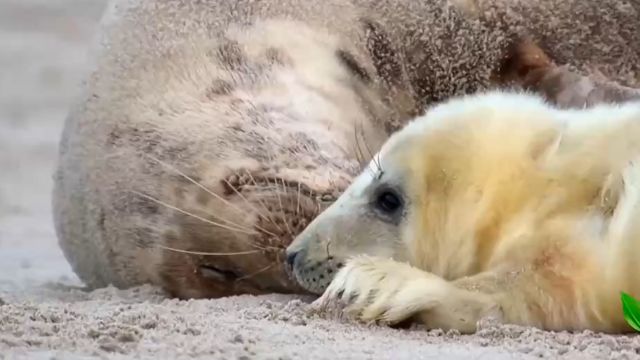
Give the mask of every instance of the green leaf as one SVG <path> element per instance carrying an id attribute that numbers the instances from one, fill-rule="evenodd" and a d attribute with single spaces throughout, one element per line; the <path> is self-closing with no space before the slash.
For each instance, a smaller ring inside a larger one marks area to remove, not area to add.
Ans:
<path id="1" fill-rule="evenodd" d="M 623 310 L 624 317 L 628 324 L 634 329 L 640 333 L 640 302 L 632 297 L 632 296 L 624 292 L 621 292 L 621 299 Z"/>

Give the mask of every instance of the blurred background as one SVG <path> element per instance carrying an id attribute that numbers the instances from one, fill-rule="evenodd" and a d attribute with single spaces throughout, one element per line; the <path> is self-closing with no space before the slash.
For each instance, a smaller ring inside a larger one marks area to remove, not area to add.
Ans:
<path id="1" fill-rule="evenodd" d="M 93 38 L 106 1 L 102 0 L 0 0 L 0 296 L 14 296 L 29 287 L 53 281 L 74 284 L 78 282 L 58 247 L 51 219 L 50 194 L 59 138 L 68 108 L 78 92 L 81 83 L 87 48 Z"/>

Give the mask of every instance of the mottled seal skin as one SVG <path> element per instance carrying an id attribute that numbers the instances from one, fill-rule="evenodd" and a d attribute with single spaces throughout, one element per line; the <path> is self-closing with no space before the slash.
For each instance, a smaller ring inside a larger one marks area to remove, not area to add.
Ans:
<path id="1" fill-rule="evenodd" d="M 122 288 L 150 282 L 181 298 L 213 297 L 244 293 L 295 292 L 304 291 L 289 278 L 284 262 L 284 249 L 300 231 L 341 193 L 388 136 L 430 104 L 456 95 L 507 84 L 522 84 L 525 75 L 505 76 L 502 66 L 509 58 L 516 68 L 520 57 L 514 56 L 513 45 L 527 35 L 526 18 L 514 11 L 516 20 L 505 25 L 505 18 L 492 10 L 506 5 L 484 7 L 472 1 L 358 0 L 285 0 L 277 1 L 113 0 L 105 16 L 83 92 L 69 114 L 62 137 L 53 193 L 54 219 L 60 245 L 76 273 L 91 289 L 112 284 Z M 546 38 L 533 36 L 533 40 L 553 61 L 566 53 L 545 45 Z M 576 26 L 570 12 L 557 12 L 555 25 L 567 30 Z M 589 63 L 589 57 L 577 50 L 569 62 L 578 67 Z M 531 34 L 543 33 L 552 23 L 540 22 Z M 602 6 L 614 18 L 624 11 Z M 625 59 L 632 62 L 638 54 L 625 52 Z"/>

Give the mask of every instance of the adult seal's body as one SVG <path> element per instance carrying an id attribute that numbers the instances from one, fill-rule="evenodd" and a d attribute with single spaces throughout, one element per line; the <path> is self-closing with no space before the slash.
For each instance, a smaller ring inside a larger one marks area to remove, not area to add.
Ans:
<path id="1" fill-rule="evenodd" d="M 428 103 L 504 83 L 503 63 L 511 57 L 517 83 L 529 73 L 546 67 L 512 50 L 527 28 L 527 23 L 516 19 L 505 26 L 488 2 L 391 0 L 261 1 L 115 0 L 108 9 L 92 69 L 82 95 L 70 113 L 63 133 L 53 198 L 55 224 L 61 247 L 76 273 L 91 288 L 113 284 L 121 288 L 151 282 L 180 297 L 209 297 L 246 293 L 302 291 L 288 277 L 283 264 L 284 249 L 300 231 L 341 193 L 388 136 Z M 550 59 L 568 52 L 551 41 L 545 49 Z M 570 9 L 558 14 L 560 27 L 573 27 Z M 609 9 L 611 22 L 608 33 L 616 33 L 616 19 L 628 12 Z M 540 31 L 531 33 L 535 44 L 545 40 Z M 575 56 L 570 63 L 584 66 L 586 57 Z M 524 26 L 511 33 L 510 25 L 522 22 Z M 625 53 L 627 64 L 637 55 Z"/>
<path id="2" fill-rule="evenodd" d="M 371 52 L 391 50 L 375 24 L 361 19 L 354 6 L 337 1 L 317 5 L 306 1 L 262 2 L 179 2 L 151 1 L 130 7 L 112 9 L 112 19 L 107 25 L 104 50 L 98 53 L 98 65 L 88 82 L 86 97 L 72 112 L 64 132 L 54 192 L 55 219 L 61 246 L 76 272 L 91 288 L 112 284 L 122 287 L 154 282 L 178 297 L 208 297 L 243 293 L 298 291 L 281 266 L 283 250 L 296 234 L 346 187 L 360 167 L 358 160 L 382 144 L 392 124 L 402 122 L 413 110 L 412 95 L 401 84 L 397 64 L 372 61 Z M 390 66 L 389 83 L 382 80 L 383 66 Z M 394 60 L 392 54 L 378 57 Z"/>

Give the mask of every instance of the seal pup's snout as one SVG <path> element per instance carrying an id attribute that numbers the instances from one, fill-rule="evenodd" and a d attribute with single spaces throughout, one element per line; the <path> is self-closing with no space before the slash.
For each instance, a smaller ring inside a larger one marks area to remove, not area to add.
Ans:
<path id="1" fill-rule="evenodd" d="M 313 229 L 309 229 L 298 236 L 292 245 L 290 245 L 285 254 L 286 268 L 296 282 L 308 291 L 313 293 L 320 294 L 326 289 L 338 269 L 342 266 L 342 262 L 324 251 L 329 241 L 318 234 Z"/>

